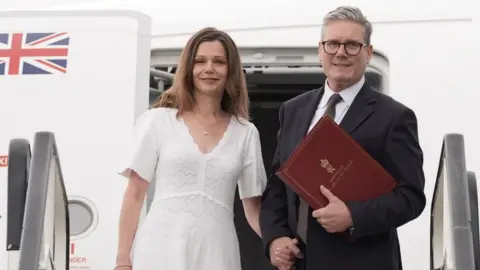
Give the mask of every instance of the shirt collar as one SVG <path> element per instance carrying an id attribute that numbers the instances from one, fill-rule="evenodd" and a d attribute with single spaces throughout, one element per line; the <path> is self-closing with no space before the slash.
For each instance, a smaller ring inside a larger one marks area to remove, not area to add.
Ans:
<path id="1" fill-rule="evenodd" d="M 362 78 L 358 82 L 351 86 L 339 92 L 340 96 L 342 97 L 343 101 L 347 103 L 348 106 L 352 106 L 351 105 L 356 96 L 363 86 L 365 82 L 365 79 L 362 75 Z M 335 92 L 328 86 L 327 79 L 325 82 L 324 93 L 319 105 L 321 107 L 319 108 L 324 108 L 327 104 L 330 98 Z"/>

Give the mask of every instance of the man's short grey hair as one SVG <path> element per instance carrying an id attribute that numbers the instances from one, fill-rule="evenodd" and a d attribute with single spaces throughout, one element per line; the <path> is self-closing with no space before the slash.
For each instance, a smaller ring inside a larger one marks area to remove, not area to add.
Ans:
<path id="1" fill-rule="evenodd" d="M 363 26 L 364 30 L 364 40 L 367 45 L 370 45 L 372 32 L 372 25 L 368 20 L 363 14 L 360 9 L 355 7 L 349 6 L 341 6 L 331 11 L 325 16 L 323 20 L 322 35 L 323 40 L 324 30 L 325 26 L 331 22 L 336 21 L 348 21 L 357 23 Z"/>

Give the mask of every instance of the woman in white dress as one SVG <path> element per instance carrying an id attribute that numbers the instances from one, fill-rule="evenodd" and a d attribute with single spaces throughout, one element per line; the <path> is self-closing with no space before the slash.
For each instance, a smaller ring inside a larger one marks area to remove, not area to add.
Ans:
<path id="1" fill-rule="evenodd" d="M 260 236 L 258 220 L 261 196 L 267 183 L 262 157 L 258 130 L 248 119 L 248 93 L 239 54 L 233 40 L 224 32 L 211 28 L 206 28 L 195 34 L 188 42 L 182 54 L 172 87 L 161 96 L 154 106 L 138 118 L 127 162 L 120 173 L 129 179 L 123 202 L 119 227 L 119 242 L 116 270 L 241 270 L 239 246 L 233 218 L 234 197 L 237 184 L 248 222 L 255 232 Z M 155 195 L 149 212 L 137 231 L 137 226 L 148 185 L 152 178 L 156 180 Z"/>

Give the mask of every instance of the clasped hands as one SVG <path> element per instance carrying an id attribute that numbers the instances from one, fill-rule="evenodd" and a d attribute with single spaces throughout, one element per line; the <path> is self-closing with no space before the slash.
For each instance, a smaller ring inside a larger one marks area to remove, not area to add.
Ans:
<path id="1" fill-rule="evenodd" d="M 332 233 L 343 232 L 352 226 L 353 222 L 352 221 L 351 214 L 345 203 L 338 198 L 333 193 L 323 186 L 320 186 L 320 192 L 328 199 L 329 204 L 325 207 L 316 210 L 312 212 L 312 215 L 317 221 L 327 232 Z M 280 270 L 291 270 L 295 269 L 295 262 L 297 258 L 299 259 L 303 258 L 303 255 L 297 246 L 298 244 L 298 240 L 294 238 L 284 237 L 273 240 L 270 247 L 270 257 L 272 265 L 276 267 Z"/>

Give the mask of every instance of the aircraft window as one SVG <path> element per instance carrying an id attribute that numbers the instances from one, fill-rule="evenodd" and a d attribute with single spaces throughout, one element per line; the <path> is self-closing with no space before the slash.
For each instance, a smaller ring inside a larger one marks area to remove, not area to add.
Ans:
<path id="1" fill-rule="evenodd" d="M 93 216 L 91 210 L 85 205 L 81 203 L 77 202 L 69 203 L 69 211 L 71 219 L 70 226 L 70 231 L 71 235 L 78 235 L 82 233 L 86 232 L 91 225 L 93 221 Z"/>
<path id="2" fill-rule="evenodd" d="M 93 204 L 83 198 L 76 198 L 78 199 L 69 200 L 69 204 L 70 228 L 70 236 L 74 238 L 80 238 L 90 233 L 95 227 L 98 220 Z"/>

